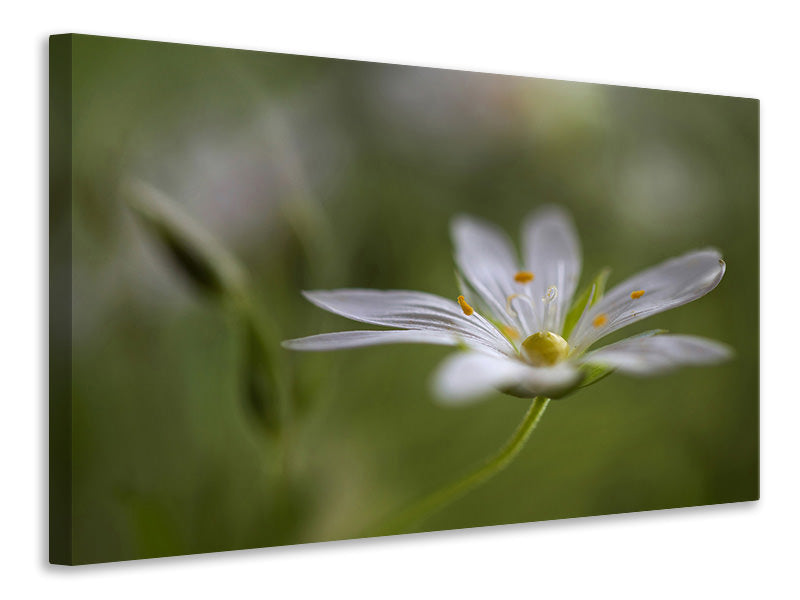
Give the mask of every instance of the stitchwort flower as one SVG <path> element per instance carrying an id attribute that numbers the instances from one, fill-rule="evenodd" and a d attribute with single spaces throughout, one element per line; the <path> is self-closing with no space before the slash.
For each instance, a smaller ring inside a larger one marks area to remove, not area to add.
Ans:
<path id="1" fill-rule="evenodd" d="M 655 375 L 681 366 L 718 363 L 731 355 L 729 349 L 721 343 L 694 336 L 666 334 L 658 329 L 592 350 L 592 346 L 605 336 L 629 324 L 702 297 L 716 287 L 725 273 L 725 263 L 716 249 L 697 250 L 669 260 L 636 274 L 604 294 L 606 271 L 597 276 L 582 293 L 575 296 L 581 269 L 581 247 L 570 217 L 561 209 L 550 205 L 533 213 L 523 224 L 521 263 L 504 233 L 489 223 L 467 216 L 456 217 L 451 226 L 461 293 L 455 300 L 416 291 L 349 289 L 304 292 L 305 298 L 321 308 L 356 321 L 394 329 L 327 333 L 286 341 L 283 346 L 295 350 L 320 351 L 395 343 L 420 343 L 458 346 L 465 350 L 446 359 L 435 376 L 434 389 L 443 401 L 464 402 L 497 390 L 517 396 L 559 398 L 614 371 L 635 375 Z"/>

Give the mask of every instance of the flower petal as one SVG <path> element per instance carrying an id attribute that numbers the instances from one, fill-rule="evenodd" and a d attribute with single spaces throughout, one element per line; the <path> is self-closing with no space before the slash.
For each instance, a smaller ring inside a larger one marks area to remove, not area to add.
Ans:
<path id="1" fill-rule="evenodd" d="M 288 349 L 303 351 L 323 351 L 352 348 L 376 345 L 400 343 L 418 343 L 440 345 L 458 345 L 459 339 L 457 335 L 431 331 L 391 330 L 382 331 L 348 331 L 322 334 L 289 340 L 282 342 L 282 346 Z"/>
<path id="2" fill-rule="evenodd" d="M 617 369 L 622 372 L 637 375 L 648 375 L 662 373 L 682 366 L 714 364 L 724 361 L 733 355 L 729 347 L 718 342 L 695 336 L 666 334 L 649 337 L 637 337 L 624 340 L 604 347 L 585 355 L 579 362 L 600 365 Z"/>
<path id="3" fill-rule="evenodd" d="M 357 321 L 378 325 L 420 331 L 440 332 L 455 335 L 471 346 L 477 343 L 500 353 L 514 354 L 514 348 L 491 323 L 477 313 L 468 316 L 464 314 L 458 303 L 435 295 L 419 292 L 395 290 L 386 291 L 362 289 L 340 289 L 324 291 L 307 291 L 302 293 L 308 300 L 321 308 Z"/>
<path id="4" fill-rule="evenodd" d="M 470 287 L 480 296 L 495 318 L 507 325 L 522 328 L 525 333 L 534 333 L 533 312 L 529 306 L 521 306 L 517 311 L 518 316 L 509 314 L 506 303 L 509 296 L 520 291 L 514 277 L 519 270 L 519 264 L 512 246 L 504 232 L 495 226 L 475 218 L 461 215 L 453 220 L 451 232 L 455 249 L 455 259 L 459 269 L 466 279 Z"/>
<path id="5" fill-rule="evenodd" d="M 581 266 L 581 253 L 579 239 L 571 219 L 563 209 L 555 206 L 545 206 L 536 211 L 527 218 L 522 230 L 523 248 L 523 256 L 526 268 L 535 275 L 532 285 L 533 297 L 536 303 L 541 328 L 560 333 L 580 276 Z M 538 301 L 544 297 L 550 285 L 557 288 L 557 296 L 553 302 L 552 315 L 547 318 Z"/>
<path id="6" fill-rule="evenodd" d="M 566 362 L 552 367 L 539 368 L 530 366 L 516 359 L 505 357 L 495 357 L 475 352 L 468 352 L 454 355 L 445 360 L 439 368 L 434 379 L 434 391 L 443 402 L 449 404 L 461 404 L 495 391 L 511 390 L 514 395 L 529 397 L 540 396 L 558 396 L 578 383 L 581 374 Z"/>
<path id="7" fill-rule="evenodd" d="M 588 347 L 598 339 L 631 323 L 700 298 L 715 288 L 725 273 L 725 264 L 719 252 L 712 248 L 688 253 L 641 272 L 613 288 L 581 318 L 570 336 L 570 345 L 580 351 Z"/>

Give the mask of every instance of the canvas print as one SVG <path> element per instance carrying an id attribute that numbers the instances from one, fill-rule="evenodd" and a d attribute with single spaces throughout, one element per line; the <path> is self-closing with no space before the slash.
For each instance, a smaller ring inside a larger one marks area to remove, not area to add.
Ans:
<path id="1" fill-rule="evenodd" d="M 751 99 L 78 35 L 57 35 L 50 39 L 50 561 L 80 564 L 466 528 L 745 501 L 758 499 L 759 105 Z"/>

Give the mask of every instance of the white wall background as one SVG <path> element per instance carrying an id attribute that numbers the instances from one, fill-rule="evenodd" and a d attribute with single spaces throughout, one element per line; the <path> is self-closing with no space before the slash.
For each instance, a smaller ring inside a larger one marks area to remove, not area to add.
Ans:
<path id="1" fill-rule="evenodd" d="M 2 102 L 2 282 L 1 404 L 0 595 L 7 598 L 266 597 L 486 597 L 596 598 L 795 597 L 800 486 L 798 482 L 798 393 L 793 387 L 799 322 L 793 309 L 798 299 L 797 262 L 799 105 L 797 19 L 787 2 L 561 2 L 443 2 L 295 1 L 223 2 L 175 1 L 107 2 L 101 1 L 9 3 L 3 11 Z M 754 503 L 288 548 L 261 550 L 70 569 L 46 565 L 46 269 L 47 35 L 75 32 L 650 87 L 755 97 L 762 100 L 762 501 Z"/>

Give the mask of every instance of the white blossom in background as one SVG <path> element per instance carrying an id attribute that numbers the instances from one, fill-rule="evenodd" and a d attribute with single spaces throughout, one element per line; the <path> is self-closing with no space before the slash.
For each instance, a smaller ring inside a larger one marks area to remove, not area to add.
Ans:
<path id="1" fill-rule="evenodd" d="M 394 343 L 420 343 L 457 346 L 465 349 L 444 361 L 433 380 L 436 393 L 443 401 L 458 402 L 477 398 L 496 390 L 522 397 L 560 397 L 614 370 L 635 375 L 653 375 L 686 365 L 712 364 L 723 361 L 732 354 L 726 345 L 699 337 L 650 331 L 591 351 L 593 344 L 605 336 L 629 324 L 698 299 L 716 287 L 725 273 L 725 263 L 716 249 L 697 250 L 666 261 L 629 278 L 603 295 L 604 279 L 598 278 L 574 301 L 581 268 L 580 244 L 570 218 L 562 209 L 550 206 L 536 211 L 522 225 L 522 262 L 518 260 L 508 238 L 497 227 L 472 217 L 458 216 L 451 225 L 462 294 L 453 300 L 422 292 L 389 290 L 349 289 L 303 292 L 306 298 L 321 308 L 353 320 L 394 329 L 327 333 L 286 341 L 283 346 L 294 350 L 321 351 Z"/>

